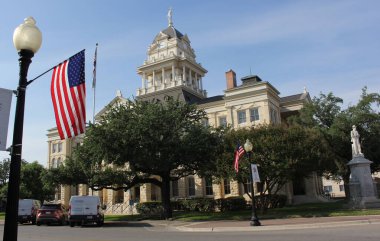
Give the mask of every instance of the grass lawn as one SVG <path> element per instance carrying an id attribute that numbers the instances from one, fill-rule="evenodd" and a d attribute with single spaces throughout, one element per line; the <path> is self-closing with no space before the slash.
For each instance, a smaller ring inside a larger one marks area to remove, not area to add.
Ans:
<path id="1" fill-rule="evenodd" d="M 270 209 L 266 213 L 256 212 L 260 220 L 267 219 L 292 218 L 303 217 L 321 217 L 344 216 L 378 215 L 380 215 L 380 209 L 354 210 L 346 208 L 344 201 L 337 201 L 339 202 L 325 203 L 316 203 L 297 205 L 282 207 L 284 208 Z M 250 220 L 251 216 L 251 210 L 245 210 L 243 211 L 216 212 L 207 212 L 203 213 L 199 212 L 173 212 L 173 220 L 186 221 L 198 221 L 233 220 Z M 105 215 L 105 221 L 131 221 L 153 219 L 159 219 L 159 217 L 146 217 L 139 215 Z M 0 211 L 0 220 L 4 220 L 5 213 Z"/>
<path id="2" fill-rule="evenodd" d="M 298 205 L 288 206 L 281 208 L 273 209 L 269 210 L 265 213 L 257 212 L 260 220 L 265 219 L 292 218 L 303 217 L 321 217 L 344 216 L 378 215 L 380 215 L 380 209 L 355 210 L 349 209 L 345 207 L 345 202 L 339 201 L 340 202 L 328 203 L 315 203 Z M 251 210 L 246 210 L 242 211 L 235 211 L 211 213 L 211 212 L 206 213 L 196 212 L 173 212 L 173 220 L 188 221 L 204 221 L 227 220 L 250 220 L 251 216 Z M 144 217 L 140 215 L 107 215 L 105 220 L 112 221 L 131 221 L 149 219 L 158 219 L 158 217 Z"/>

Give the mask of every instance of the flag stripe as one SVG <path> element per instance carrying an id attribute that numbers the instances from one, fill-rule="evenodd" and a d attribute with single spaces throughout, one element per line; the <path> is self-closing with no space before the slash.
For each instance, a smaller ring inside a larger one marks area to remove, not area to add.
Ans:
<path id="1" fill-rule="evenodd" d="M 61 139 L 73 137 L 85 132 L 85 91 L 84 68 L 84 51 L 82 51 L 54 68 L 51 87 L 51 92 L 58 132 Z"/>
<path id="2" fill-rule="evenodd" d="M 238 172 L 239 170 L 239 159 L 244 155 L 245 151 L 243 147 L 242 147 L 239 143 L 235 152 L 234 167 L 235 171 Z"/>
<path id="3" fill-rule="evenodd" d="M 63 73 L 62 73 L 66 62 L 59 66 L 59 72 L 58 77 L 56 80 L 57 93 L 58 97 L 59 110 L 58 115 L 59 113 L 61 120 L 62 118 L 62 128 L 63 126 L 62 130 L 65 138 L 69 137 L 68 136 L 67 132 L 69 128 L 69 126 L 67 118 L 66 111 L 64 107 L 64 96 L 62 84 L 63 80 Z M 62 135 L 61 138 L 62 140 Z"/>
<path id="4" fill-rule="evenodd" d="M 54 68 L 53 73 L 53 79 L 51 87 L 51 94 L 53 102 L 54 112 L 57 125 L 57 127 L 60 137 L 64 136 L 63 135 L 62 127 L 61 122 L 62 124 L 62 119 L 60 115 L 57 113 L 59 112 L 58 110 L 59 106 L 57 105 L 58 101 L 57 99 L 58 97 L 56 93 L 56 81 L 54 81 L 56 78 L 57 73 L 58 75 L 59 70 L 56 69 L 58 68 Z"/>
<path id="5" fill-rule="evenodd" d="M 69 133 L 68 136 L 70 137 L 75 136 L 77 135 L 77 131 L 75 122 L 75 117 L 73 113 L 72 105 L 73 105 L 71 98 L 70 89 L 68 85 L 67 70 L 67 61 L 66 60 L 62 75 L 62 91 L 64 94 L 63 104 L 66 116 L 68 120 L 69 129 Z"/>

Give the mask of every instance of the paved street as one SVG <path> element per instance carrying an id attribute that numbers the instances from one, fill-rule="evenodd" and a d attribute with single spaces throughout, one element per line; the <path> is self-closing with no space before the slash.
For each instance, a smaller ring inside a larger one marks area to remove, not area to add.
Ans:
<path id="1" fill-rule="evenodd" d="M 281 223 L 268 220 L 264 221 L 265 225 L 261 227 L 250 227 L 240 222 L 221 222 L 193 223 L 160 221 L 122 222 L 106 223 L 103 227 L 99 228 L 94 226 L 69 228 L 69 226 L 48 226 L 20 225 L 18 240 L 23 241 L 107 241 L 130 241 L 151 241 L 149 240 L 181 241 L 204 240 L 233 241 L 254 240 L 273 241 L 277 240 L 286 241 L 304 240 L 311 241 L 335 241 L 380 240 L 380 235 L 379 228 L 380 222 L 379 217 L 369 218 L 364 216 L 342 221 L 326 218 L 293 219 L 285 220 Z M 1 224 L 1 236 L 3 229 L 3 224 Z M 209 226 L 213 226 L 212 230 Z"/>

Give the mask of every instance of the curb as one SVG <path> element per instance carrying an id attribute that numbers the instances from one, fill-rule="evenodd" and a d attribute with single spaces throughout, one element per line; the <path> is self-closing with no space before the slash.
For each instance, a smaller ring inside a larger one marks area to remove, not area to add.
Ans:
<path id="1" fill-rule="evenodd" d="M 331 228 L 352 226 L 365 225 L 369 225 L 373 224 L 377 225 L 380 224 L 380 220 L 357 220 L 353 221 L 331 222 L 320 223 L 306 224 L 290 224 L 280 225 L 266 226 L 244 227 L 216 227 L 194 228 L 190 227 L 196 224 L 192 224 L 181 226 L 174 227 L 179 231 L 188 232 L 241 232 L 243 231 L 248 232 L 252 232 L 284 230 L 306 229 Z"/>

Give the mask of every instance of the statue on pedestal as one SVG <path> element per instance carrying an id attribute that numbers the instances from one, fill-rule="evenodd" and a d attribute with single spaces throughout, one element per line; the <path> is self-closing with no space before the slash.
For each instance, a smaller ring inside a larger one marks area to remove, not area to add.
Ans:
<path id="1" fill-rule="evenodd" d="M 363 155 L 361 151 L 361 147 L 359 139 L 360 136 L 357 130 L 355 125 L 353 125 L 352 128 L 353 128 L 351 132 L 351 136 L 352 150 L 352 155 L 353 157 Z"/>

